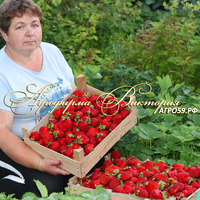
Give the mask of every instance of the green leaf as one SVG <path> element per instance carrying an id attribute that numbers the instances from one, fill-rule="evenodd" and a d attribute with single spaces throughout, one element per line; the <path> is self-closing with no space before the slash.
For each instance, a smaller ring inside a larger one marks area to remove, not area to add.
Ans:
<path id="1" fill-rule="evenodd" d="M 168 89 L 168 88 L 172 86 L 172 83 L 170 78 L 169 75 L 167 75 L 162 79 L 161 77 L 157 76 L 157 79 L 162 91 L 164 91 Z"/>
<path id="2" fill-rule="evenodd" d="M 178 121 L 182 119 L 182 117 L 181 116 L 177 116 L 172 114 L 166 114 L 168 115 L 164 115 L 164 120 L 171 126 L 172 126 Z"/>
<path id="3" fill-rule="evenodd" d="M 34 193 L 30 192 L 26 192 L 24 195 L 23 193 L 22 200 L 37 200 L 38 198 Z"/>
<path id="4" fill-rule="evenodd" d="M 140 119 L 144 118 L 149 115 L 149 112 L 141 106 L 137 106 L 137 118 Z"/>
<path id="5" fill-rule="evenodd" d="M 155 0 L 145 0 L 145 1 L 147 5 L 151 5 L 151 4 L 155 3 Z"/>
<path id="6" fill-rule="evenodd" d="M 182 143 L 187 142 L 185 141 L 190 141 L 195 139 L 191 134 L 183 133 L 185 132 L 177 131 L 176 130 L 172 132 L 174 133 L 172 135 L 182 141 Z"/>
<path id="7" fill-rule="evenodd" d="M 176 84 L 175 87 L 174 86 L 171 90 L 171 95 L 184 85 L 184 83 L 180 84 Z"/>
<path id="8" fill-rule="evenodd" d="M 47 197 L 48 196 L 48 192 L 46 186 L 42 184 L 39 180 L 34 180 L 34 182 L 35 182 L 38 189 L 42 197 Z"/>

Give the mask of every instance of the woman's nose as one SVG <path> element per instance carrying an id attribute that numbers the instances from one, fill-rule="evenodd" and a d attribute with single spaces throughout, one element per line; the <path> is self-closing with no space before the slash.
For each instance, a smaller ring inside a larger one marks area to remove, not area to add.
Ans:
<path id="1" fill-rule="evenodd" d="M 32 36 L 33 34 L 33 30 L 31 26 L 27 26 L 26 36 Z"/>

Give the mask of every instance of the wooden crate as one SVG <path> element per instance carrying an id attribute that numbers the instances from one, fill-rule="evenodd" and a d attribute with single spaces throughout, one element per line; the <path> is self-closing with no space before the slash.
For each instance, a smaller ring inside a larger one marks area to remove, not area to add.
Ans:
<path id="1" fill-rule="evenodd" d="M 92 191 L 90 192 L 94 193 L 94 189 L 84 187 L 79 185 L 78 182 L 77 177 L 75 176 L 70 179 L 69 178 L 68 187 L 71 193 L 78 194 L 85 191 Z M 152 200 L 154 199 L 144 198 L 138 197 L 138 196 L 120 193 L 112 192 L 112 191 L 108 189 L 108 190 L 111 194 L 111 199 L 114 200 Z M 199 191 L 200 193 L 200 189 L 199 189 L 193 193 L 193 194 L 186 198 L 182 198 L 181 200 L 197 200 L 197 195 Z M 177 198 L 174 197 L 166 199 L 167 200 L 177 200 L 175 199 Z M 198 200 L 200 200 L 199 198 Z"/>
<path id="2" fill-rule="evenodd" d="M 54 151 L 45 147 L 41 145 L 36 142 L 30 140 L 29 135 L 34 131 L 38 131 L 40 127 L 47 123 L 49 118 L 50 114 L 48 114 L 34 127 L 29 131 L 26 123 L 22 128 L 25 143 L 37 152 L 44 158 L 48 158 L 57 159 L 63 163 L 59 166 L 74 175 L 81 178 L 85 176 L 97 163 L 113 146 L 121 137 L 137 123 L 137 113 L 136 106 L 131 106 L 131 111 L 129 115 L 100 143 L 99 143 L 91 153 L 84 157 L 83 149 L 78 149 L 74 150 L 74 159 L 72 159 Z M 80 89 L 84 92 L 90 92 L 95 93 L 100 92 L 100 94 L 104 94 L 103 92 L 96 89 L 86 84 L 86 78 L 82 75 L 77 76 L 77 85 L 76 89 Z M 66 101 L 72 95 L 73 91 L 64 99 Z M 132 101 L 135 101 L 135 97 L 133 97 Z"/>

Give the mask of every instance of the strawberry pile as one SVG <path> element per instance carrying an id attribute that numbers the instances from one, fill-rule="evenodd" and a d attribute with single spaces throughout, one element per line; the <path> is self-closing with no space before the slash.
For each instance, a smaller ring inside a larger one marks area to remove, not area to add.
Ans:
<path id="1" fill-rule="evenodd" d="M 157 199 L 165 199 L 169 198 L 174 197 L 178 200 L 187 197 L 196 191 L 200 186 L 200 167 L 198 166 L 193 167 L 193 166 L 186 167 L 180 163 L 176 163 L 171 166 L 167 166 L 164 162 L 161 161 L 155 162 L 148 160 L 142 162 L 138 159 L 131 156 L 125 158 L 121 157 L 121 155 L 118 151 L 114 150 L 111 154 L 111 160 L 104 161 L 103 166 L 98 169 L 94 169 L 93 173 L 88 176 L 81 178 L 77 178 L 80 185 L 89 188 L 103 187 L 103 188 L 112 190 L 112 192 L 130 194 L 140 197 L 144 198 Z"/>
<path id="2" fill-rule="evenodd" d="M 68 99 L 68 103 L 72 101 L 77 104 L 76 105 L 65 106 L 61 106 L 55 110 L 49 118 L 48 123 L 40 127 L 39 131 L 33 131 L 30 135 L 30 139 L 36 141 L 40 144 L 50 149 L 60 153 L 70 158 L 74 159 L 73 153 L 74 149 L 84 148 L 84 156 L 90 153 L 110 132 L 116 128 L 119 123 L 123 120 L 130 114 L 130 111 L 124 100 L 119 103 L 115 102 L 115 97 L 111 96 L 105 99 L 99 95 L 91 92 L 85 93 L 81 90 L 75 90 L 72 96 Z M 83 102 L 90 102 L 89 105 L 85 103 Z M 68 107 L 65 112 L 66 106 Z"/>

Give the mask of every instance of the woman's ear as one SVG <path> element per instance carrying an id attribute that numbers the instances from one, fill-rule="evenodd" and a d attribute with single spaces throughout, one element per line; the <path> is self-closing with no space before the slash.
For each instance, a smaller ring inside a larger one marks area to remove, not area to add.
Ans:
<path id="1" fill-rule="evenodd" d="M 0 32 L 2 36 L 6 43 L 7 41 L 8 43 L 9 38 L 8 40 L 8 35 L 3 31 L 0 29 Z"/>

